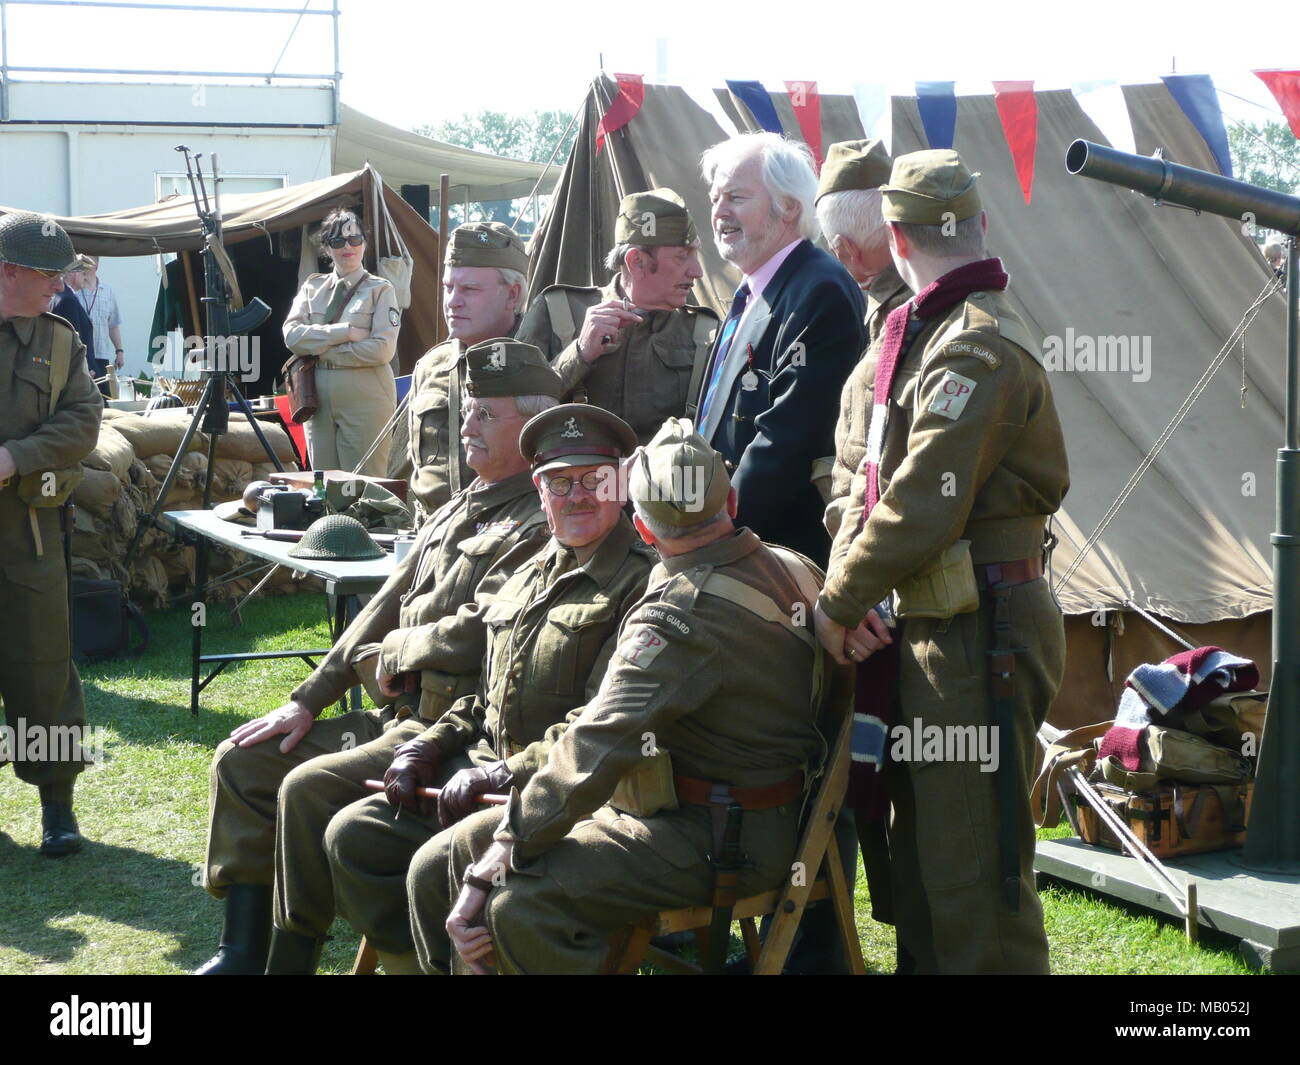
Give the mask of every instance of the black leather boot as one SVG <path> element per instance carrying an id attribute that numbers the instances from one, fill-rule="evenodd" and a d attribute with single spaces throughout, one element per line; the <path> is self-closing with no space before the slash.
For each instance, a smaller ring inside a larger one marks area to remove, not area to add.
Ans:
<path id="1" fill-rule="evenodd" d="M 269 885 L 232 885 L 228 889 L 225 901 L 225 915 L 217 954 L 194 971 L 194 975 L 261 975 L 265 968 L 271 932 L 271 919 L 273 887 Z"/>
<path id="2" fill-rule="evenodd" d="M 42 841 L 39 852 L 45 856 L 55 858 L 67 856 L 80 850 L 83 842 L 71 803 L 50 801 L 42 803 Z"/>
<path id="3" fill-rule="evenodd" d="M 271 944 L 265 971 L 265 975 L 314 975 L 318 968 L 324 940 L 284 930 L 277 927 L 272 930 Z"/>

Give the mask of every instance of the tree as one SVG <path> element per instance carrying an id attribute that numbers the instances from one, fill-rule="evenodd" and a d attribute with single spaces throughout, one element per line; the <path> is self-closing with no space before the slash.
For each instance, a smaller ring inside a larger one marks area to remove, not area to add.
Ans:
<path id="1" fill-rule="evenodd" d="M 1285 122 L 1250 123 L 1233 121 L 1229 123 L 1228 138 L 1235 176 L 1239 180 L 1293 195 L 1300 186 L 1300 143 Z"/>
<path id="2" fill-rule="evenodd" d="M 497 111 L 486 110 L 434 125 L 426 124 L 415 128 L 414 132 L 451 144 L 496 155 L 562 167 L 576 138 L 578 125 L 569 114 L 555 110 L 513 114 Z M 449 222 L 452 227 L 466 221 L 499 221 L 511 225 L 523 236 L 529 236 L 534 228 L 531 209 L 526 218 L 521 216 L 526 200 L 511 200 L 449 205 Z M 548 197 L 541 197 L 537 206 L 539 217 L 544 211 Z"/>
<path id="3" fill-rule="evenodd" d="M 570 124 L 572 116 L 557 110 L 510 114 L 505 112 L 486 110 L 473 114 L 466 113 L 458 119 L 417 127 L 414 132 L 448 143 L 492 154 L 541 163 L 549 162 L 554 152 L 556 164 L 562 165 L 576 137 L 577 123 Z"/>

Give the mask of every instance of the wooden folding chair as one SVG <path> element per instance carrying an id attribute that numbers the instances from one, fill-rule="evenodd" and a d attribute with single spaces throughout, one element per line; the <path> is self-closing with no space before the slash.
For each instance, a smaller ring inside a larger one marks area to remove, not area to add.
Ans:
<path id="1" fill-rule="evenodd" d="M 754 975 L 781 974 L 806 905 L 829 897 L 852 974 L 867 974 L 854 919 L 853 899 L 846 880 L 833 830 L 847 789 L 853 717 L 853 675 L 850 669 L 834 668 L 829 706 L 824 716 L 835 736 L 825 771 L 806 814 L 793 869 L 806 871 L 803 877 L 792 876 L 784 887 L 737 900 L 732 917 L 740 922 L 742 938 Z M 707 904 L 660 912 L 612 936 L 604 973 L 611 975 L 634 975 L 646 960 L 676 973 L 703 974 L 703 969 L 651 944 L 652 937 L 686 931 L 694 932 L 700 956 L 704 957 L 713 908 Z M 766 939 L 760 941 L 756 919 L 774 914 Z"/>

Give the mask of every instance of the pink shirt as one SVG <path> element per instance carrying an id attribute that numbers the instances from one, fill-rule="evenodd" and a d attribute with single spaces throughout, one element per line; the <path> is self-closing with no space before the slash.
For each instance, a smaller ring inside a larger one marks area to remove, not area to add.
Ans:
<path id="1" fill-rule="evenodd" d="M 750 298 L 740 320 L 737 324 L 737 331 L 743 328 L 746 319 L 750 314 L 754 305 L 753 295 L 762 293 L 786 259 L 802 241 L 802 237 L 787 245 L 772 256 L 751 275 L 745 275 L 744 282 L 749 285 Z"/>

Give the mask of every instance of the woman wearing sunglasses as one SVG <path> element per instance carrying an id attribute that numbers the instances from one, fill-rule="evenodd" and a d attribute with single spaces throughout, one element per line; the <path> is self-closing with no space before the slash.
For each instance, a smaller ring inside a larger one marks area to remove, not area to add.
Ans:
<path id="1" fill-rule="evenodd" d="M 396 397 L 393 362 L 401 319 L 394 288 L 388 281 L 367 272 L 363 265 L 367 242 L 356 213 L 338 208 L 325 218 L 318 236 L 322 255 L 333 261 L 333 271 L 310 276 L 300 290 L 282 329 L 287 347 L 296 356 L 316 358 L 317 411 L 305 426 L 313 469 L 339 469 L 382 477 L 387 473 L 389 441 L 386 435 L 363 465 L 358 466 L 395 411 Z"/>

